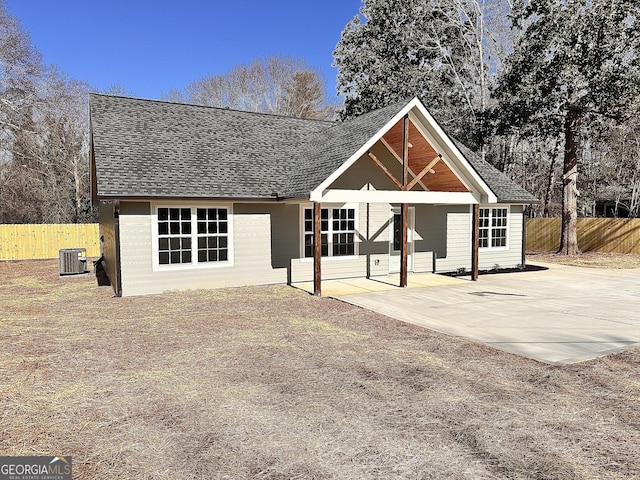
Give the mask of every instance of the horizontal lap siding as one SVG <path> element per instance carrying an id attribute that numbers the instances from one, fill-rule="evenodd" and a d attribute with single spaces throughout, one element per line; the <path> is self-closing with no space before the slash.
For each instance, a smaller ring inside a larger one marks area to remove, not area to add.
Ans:
<path id="1" fill-rule="evenodd" d="M 122 276 L 124 296 L 163 292 L 173 290 L 228 287 L 248 285 L 283 283 L 287 282 L 286 269 L 273 269 L 271 263 L 271 231 L 270 214 L 266 212 L 250 213 L 250 208 L 240 208 L 233 212 L 233 251 L 234 265 L 227 267 L 214 267 L 153 271 L 152 244 L 152 231 L 150 206 L 146 204 L 149 213 L 122 205 L 120 219 Z"/>
<path id="2" fill-rule="evenodd" d="M 368 209 L 366 204 L 362 204 L 360 208 L 361 222 L 360 220 L 361 229 L 360 236 L 364 239 L 360 247 L 360 253 L 367 256 L 370 262 L 369 269 L 370 276 L 385 275 L 389 273 L 389 250 L 391 207 L 389 204 L 369 204 Z M 368 212 L 369 218 L 367 223 L 367 214 Z"/>
<path id="3" fill-rule="evenodd" d="M 357 257 L 339 258 L 323 258 L 321 261 L 321 276 L 322 280 L 364 277 L 366 276 L 366 256 L 361 255 Z M 309 259 L 301 260 L 297 258 L 292 261 L 292 282 L 306 282 L 313 281 L 313 261 Z"/>
<path id="4" fill-rule="evenodd" d="M 519 266 L 522 262 L 522 213 L 523 211 L 521 206 L 511 206 L 509 216 L 509 226 L 508 249 L 480 249 L 479 254 L 479 266 L 480 270 L 487 270 L 497 268 L 513 268 Z"/>
<path id="5" fill-rule="evenodd" d="M 470 268 L 471 264 L 471 256 L 470 243 L 471 241 L 470 214 L 468 205 L 459 207 L 437 207 L 445 210 L 446 214 L 446 254 L 443 259 L 439 253 L 436 262 L 436 268 L 438 272 L 454 271 L 460 268 Z"/>
<path id="6" fill-rule="evenodd" d="M 447 212 L 446 233 L 447 242 L 446 255 L 443 259 L 438 252 L 436 263 L 437 272 L 455 271 L 460 268 L 471 269 L 471 214 L 468 207 L 449 207 L 452 211 Z M 516 267 L 522 263 L 522 206 L 511 205 L 509 216 L 509 230 L 508 249 L 479 249 L 479 266 L 480 270 L 492 269 L 497 267 L 504 268 Z"/>

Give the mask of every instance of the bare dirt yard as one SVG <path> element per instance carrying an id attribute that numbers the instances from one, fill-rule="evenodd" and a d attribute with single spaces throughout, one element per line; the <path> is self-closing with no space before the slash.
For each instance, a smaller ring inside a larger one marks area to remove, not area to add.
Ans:
<path id="1" fill-rule="evenodd" d="M 640 478 L 640 349 L 580 364 L 553 367 L 498 351 L 482 344 L 438 334 L 326 298 L 317 298 L 286 286 L 194 291 L 133 298 L 113 298 L 110 287 L 98 287 L 93 276 L 59 278 L 55 261 L 0 263 L 0 454 L 5 455 L 72 455 L 75 479 L 536 479 L 587 479 Z"/>

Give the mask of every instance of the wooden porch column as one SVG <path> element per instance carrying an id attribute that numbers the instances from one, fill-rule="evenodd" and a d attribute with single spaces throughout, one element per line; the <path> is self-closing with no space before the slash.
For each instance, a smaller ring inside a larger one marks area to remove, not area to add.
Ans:
<path id="1" fill-rule="evenodd" d="M 408 204 L 402 202 L 401 207 L 401 240 L 401 257 L 400 280 L 400 288 L 406 288 L 408 284 Z M 402 158 L 403 168 L 402 191 L 407 191 L 408 179 L 408 154 L 409 144 L 408 139 L 409 133 L 408 114 L 404 116 L 403 123 L 403 153 Z"/>
<path id="2" fill-rule="evenodd" d="M 472 226 L 472 267 L 471 278 L 474 282 L 478 280 L 479 272 L 479 221 L 480 205 L 478 204 L 473 205 Z"/>
<path id="3" fill-rule="evenodd" d="M 321 296 L 321 206 L 319 202 L 314 202 L 313 226 L 314 230 L 313 252 L 314 276 L 314 296 Z"/>

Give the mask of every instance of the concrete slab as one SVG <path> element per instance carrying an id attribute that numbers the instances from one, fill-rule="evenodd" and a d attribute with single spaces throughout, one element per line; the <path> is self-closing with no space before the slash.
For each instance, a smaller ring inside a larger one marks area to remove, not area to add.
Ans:
<path id="1" fill-rule="evenodd" d="M 326 280 L 322 282 L 322 292 L 323 296 L 340 297 L 347 295 L 386 291 L 399 289 L 399 275 L 388 275 L 386 276 L 379 276 L 368 279 L 364 278 L 360 278 L 333 280 Z M 423 274 L 410 274 L 408 277 L 408 288 L 420 288 L 464 283 L 468 280 L 429 273 Z M 291 285 L 295 287 L 311 293 L 314 291 L 313 282 L 299 282 Z"/>
<path id="2" fill-rule="evenodd" d="M 640 344 L 640 269 L 624 270 L 612 270 L 539 264 L 549 268 L 543 271 L 488 275 L 482 275 L 477 283 L 461 279 L 451 283 L 407 290 L 396 288 L 360 293 L 331 295 L 343 301 L 384 314 L 388 316 L 454 336 L 470 338 L 506 351 L 551 364 L 565 364 L 588 360 Z"/>

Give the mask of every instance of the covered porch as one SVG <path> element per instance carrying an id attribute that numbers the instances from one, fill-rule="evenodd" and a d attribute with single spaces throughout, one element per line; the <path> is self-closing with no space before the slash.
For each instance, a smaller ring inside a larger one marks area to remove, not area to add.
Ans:
<path id="1" fill-rule="evenodd" d="M 317 295 L 334 295 L 325 289 L 375 291 L 381 289 L 410 287 L 411 259 L 410 234 L 413 209 L 417 206 L 453 206 L 469 208 L 470 222 L 467 228 L 471 231 L 470 246 L 471 262 L 466 266 L 473 281 L 478 279 L 479 208 L 481 203 L 496 203 L 496 196 L 478 175 L 426 110 L 410 104 L 406 110 L 400 112 L 375 136 L 312 192 L 309 199 L 313 202 L 313 283 L 306 282 L 302 288 Z M 326 280 L 323 270 L 324 255 L 321 251 L 321 214 L 324 204 L 350 204 L 365 205 L 383 204 L 393 206 L 397 211 L 397 225 L 393 226 L 397 233 L 398 273 L 380 277 L 370 274 L 371 266 L 367 266 L 367 278 L 360 280 Z M 420 287 L 443 281 L 439 276 L 411 274 L 413 285 Z"/>

